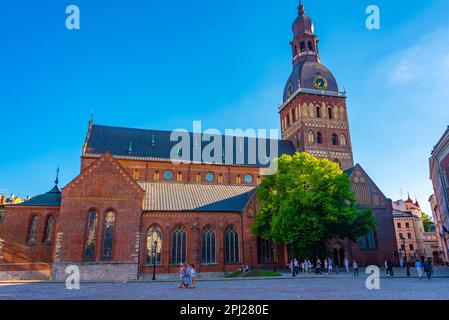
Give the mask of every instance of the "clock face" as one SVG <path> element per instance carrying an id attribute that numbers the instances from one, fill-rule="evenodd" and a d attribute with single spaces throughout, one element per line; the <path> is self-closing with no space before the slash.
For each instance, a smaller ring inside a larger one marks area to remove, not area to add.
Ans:
<path id="1" fill-rule="evenodd" d="M 289 82 L 288 89 L 288 95 L 289 97 L 292 96 L 293 92 L 293 85 L 290 83 Z"/>
<path id="2" fill-rule="evenodd" d="M 324 77 L 320 76 L 316 76 L 313 82 L 315 88 L 320 89 L 322 90 L 327 88 L 328 84 L 327 80 Z"/>

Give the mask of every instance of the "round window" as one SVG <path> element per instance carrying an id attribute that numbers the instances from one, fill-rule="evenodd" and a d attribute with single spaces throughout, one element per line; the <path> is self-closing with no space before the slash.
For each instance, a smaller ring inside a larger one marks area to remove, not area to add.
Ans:
<path id="1" fill-rule="evenodd" d="M 252 176 L 248 174 L 249 175 L 247 175 L 244 177 L 245 183 L 250 184 L 253 182 L 253 178 Z"/>
<path id="2" fill-rule="evenodd" d="M 169 171 L 165 171 L 163 177 L 164 175 L 164 179 L 167 180 L 172 180 L 174 176 L 173 173 L 174 172 Z"/>
<path id="3" fill-rule="evenodd" d="M 212 173 L 210 172 L 206 174 L 205 177 L 206 181 L 209 182 L 213 182 L 215 179 L 215 175 Z"/>

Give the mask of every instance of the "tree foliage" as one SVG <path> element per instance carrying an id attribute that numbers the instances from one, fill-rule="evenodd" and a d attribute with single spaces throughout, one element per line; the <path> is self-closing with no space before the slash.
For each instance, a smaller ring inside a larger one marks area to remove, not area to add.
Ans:
<path id="1" fill-rule="evenodd" d="M 354 194 L 351 190 L 349 176 L 342 171 L 338 165 L 326 159 L 318 159 L 306 153 L 297 153 L 293 156 L 285 155 L 277 159 L 278 167 L 276 174 L 265 178 L 257 190 L 257 195 L 260 203 L 253 227 L 253 233 L 263 238 L 279 243 L 287 244 L 292 241 L 297 249 L 306 254 L 313 254 L 324 253 L 326 243 L 332 239 L 348 239 L 355 242 L 359 236 L 365 235 L 376 226 L 371 210 L 363 210 L 359 208 Z"/>
<path id="2" fill-rule="evenodd" d="M 429 232 L 431 228 L 434 224 L 432 220 L 428 215 L 424 214 L 423 213 L 422 218 L 424 229 L 425 232 Z"/>

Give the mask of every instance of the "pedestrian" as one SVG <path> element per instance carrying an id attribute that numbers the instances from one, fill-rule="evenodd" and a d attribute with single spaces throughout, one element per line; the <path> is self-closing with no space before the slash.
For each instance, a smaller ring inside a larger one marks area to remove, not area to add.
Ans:
<path id="1" fill-rule="evenodd" d="M 299 271 L 299 263 L 297 259 L 295 257 L 294 262 L 294 267 L 295 275 L 298 275 Z"/>
<path id="2" fill-rule="evenodd" d="M 426 272 L 427 276 L 427 277 L 430 281 L 432 275 L 431 268 L 431 264 L 429 260 L 428 259 L 425 263 L 424 261 L 424 272 Z"/>
<path id="3" fill-rule="evenodd" d="M 191 283 L 191 269 L 190 265 L 188 265 L 186 271 L 185 275 L 185 279 L 184 284 L 185 282 L 185 288 L 189 288 Z"/>
<path id="4" fill-rule="evenodd" d="M 384 264 L 386 270 L 386 274 L 389 275 L 389 270 L 388 263 L 385 259 Z"/>
<path id="5" fill-rule="evenodd" d="M 346 273 L 349 273 L 349 260 L 346 258 L 345 257 L 344 263 L 346 271 Z"/>
<path id="6" fill-rule="evenodd" d="M 394 269 L 393 271 L 394 266 L 392 261 L 391 260 L 390 258 L 387 262 L 388 271 L 388 275 L 389 273 L 390 277 L 394 277 Z"/>
<path id="7" fill-rule="evenodd" d="M 333 262 L 331 258 L 329 258 L 328 261 L 328 273 L 332 273 L 333 271 Z"/>
<path id="8" fill-rule="evenodd" d="M 318 257 L 316 267 L 316 274 L 321 274 L 322 264 L 320 259 Z"/>
<path id="9" fill-rule="evenodd" d="M 179 288 L 183 288 L 184 285 L 185 271 L 183 264 L 181 262 L 179 270 L 179 276 L 180 284 Z"/>
<path id="10" fill-rule="evenodd" d="M 302 269 L 302 273 L 305 274 L 307 271 L 307 265 L 305 259 L 301 264 Z"/>
<path id="11" fill-rule="evenodd" d="M 290 270 L 290 273 L 291 271 L 293 277 L 296 277 L 296 274 L 294 266 L 294 260 L 292 259 L 289 266 Z"/>
<path id="12" fill-rule="evenodd" d="M 422 279 L 423 271 L 423 266 L 421 262 L 417 259 L 415 263 L 415 267 L 417 271 L 419 278 Z"/>
<path id="13" fill-rule="evenodd" d="M 194 266 L 193 263 L 190 267 L 191 269 L 190 273 L 191 277 L 191 288 L 196 288 L 196 271 Z"/>
<path id="14" fill-rule="evenodd" d="M 324 269 L 326 270 L 326 274 L 330 273 L 329 272 L 328 265 L 328 261 L 326 258 L 324 261 Z"/>
<path id="15" fill-rule="evenodd" d="M 354 272 L 354 276 L 357 277 L 359 276 L 358 265 L 357 261 L 355 260 L 353 260 L 353 266 Z"/>
<path id="16" fill-rule="evenodd" d="M 312 272 L 313 266 L 310 260 L 308 258 L 307 263 L 308 272 Z"/>

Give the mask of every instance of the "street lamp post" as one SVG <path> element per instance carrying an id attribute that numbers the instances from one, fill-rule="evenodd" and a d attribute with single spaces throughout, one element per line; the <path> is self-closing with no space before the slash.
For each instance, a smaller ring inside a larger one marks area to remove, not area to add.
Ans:
<path id="1" fill-rule="evenodd" d="M 407 273 L 407 277 L 411 277 L 410 270 L 407 257 L 406 245 L 406 241 L 404 237 L 401 237 L 402 242 L 402 246 L 404 253 L 405 260 L 404 262 L 406 267 Z"/>
<path id="2" fill-rule="evenodd" d="M 153 281 L 156 280 L 156 276 L 155 278 L 156 272 L 156 260 L 157 248 L 157 244 L 158 244 L 157 240 L 155 241 L 154 241 L 152 250 L 153 260 L 153 275 L 152 279 Z"/>

